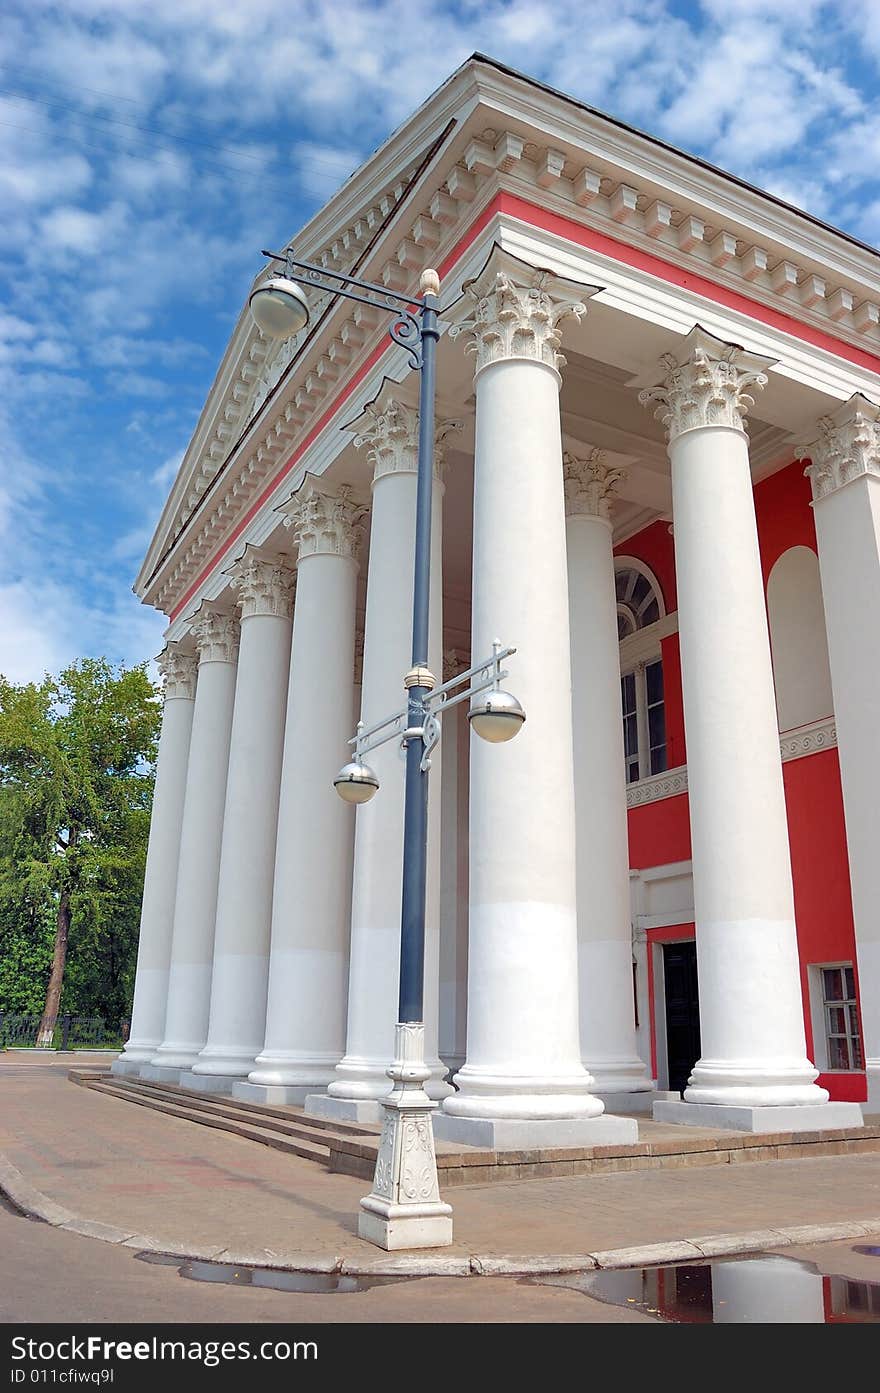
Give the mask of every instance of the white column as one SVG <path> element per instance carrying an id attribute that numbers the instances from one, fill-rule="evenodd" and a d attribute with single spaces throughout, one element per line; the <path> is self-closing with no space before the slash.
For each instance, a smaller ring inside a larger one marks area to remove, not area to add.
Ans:
<path id="1" fill-rule="evenodd" d="M 169 644 L 156 660 L 164 680 L 164 709 L 158 753 L 145 875 L 131 1029 L 125 1050 L 111 1067 L 114 1074 L 136 1074 L 152 1057 L 163 1039 L 180 841 L 196 682 L 196 658 L 181 651 L 178 644 Z"/>
<path id="2" fill-rule="evenodd" d="M 398 742 L 393 740 L 367 756 L 382 783 L 377 795 L 356 811 L 346 1051 L 325 1097 L 318 1095 L 308 1101 L 307 1110 L 330 1116 L 380 1121 L 383 1115 L 379 1100 L 392 1089 L 387 1071 L 394 1061 L 395 1026 L 397 1022 L 402 875 L 405 756 Z M 373 467 L 372 503 L 363 664 L 361 719 L 367 728 L 405 706 L 403 680 L 411 659 L 416 476 L 418 453 L 418 413 L 395 398 L 389 387 L 355 424 L 357 446 L 366 447 Z M 425 968 L 425 1063 L 432 1072 L 425 1091 L 438 1098 L 449 1091 L 437 1046 L 439 903 L 439 820 L 441 769 L 438 746 L 432 754 L 429 809 Z M 436 448 L 433 498 L 429 662 L 433 672 L 440 672 L 442 636 L 442 484 L 439 477 L 441 451 Z"/>
<path id="3" fill-rule="evenodd" d="M 208 1038 L 191 1073 L 180 1076 L 182 1084 L 196 1088 L 231 1086 L 230 1079 L 247 1076 L 264 1042 L 272 897 L 282 751 L 290 655 L 292 600 L 296 573 L 282 560 L 249 547 L 227 573 L 240 596 L 241 637 L 230 747 L 219 879 Z"/>
<path id="4" fill-rule="evenodd" d="M 612 542 L 611 506 L 622 472 L 609 467 L 601 450 L 592 450 L 584 460 L 566 453 L 564 463 L 572 677 L 572 708 L 575 793 L 581 1049 L 584 1065 L 594 1078 L 594 1087 L 609 1108 L 638 1105 L 641 1092 L 650 1106 L 650 1081 L 636 1046 L 634 1008 L 627 819 L 616 595 Z"/>
<path id="5" fill-rule="evenodd" d="M 787 825 L 767 620 L 744 419 L 755 389 L 765 384 L 768 362 L 694 328 L 675 356 L 666 355 L 664 383 L 641 394 L 642 402 L 658 401 L 657 413 L 667 426 L 671 461 L 682 678 L 687 749 L 702 1052 L 681 1102 L 655 1102 L 654 1117 L 758 1131 L 833 1127 L 862 1120 L 857 1104 L 829 1104 L 806 1052 Z"/>
<path id="6" fill-rule="evenodd" d="M 214 936 L 223 821 L 238 654 L 239 628 L 236 617 L 203 604 L 189 628 L 198 653 L 198 676 L 181 835 L 164 1041 L 143 1076 L 162 1079 L 192 1068 L 206 1042 L 210 1001 Z"/>
<path id="7" fill-rule="evenodd" d="M 468 779 L 470 734 L 465 708 L 462 704 L 452 707 L 443 717 L 444 758 L 442 767 L 440 944 L 439 951 L 439 1050 L 444 1063 L 454 1071 L 464 1064 L 466 1056 L 468 906 Z M 448 681 L 469 668 L 469 660 L 449 649 L 444 655 L 444 681 Z"/>
<path id="8" fill-rule="evenodd" d="M 278 825 L 265 1042 L 246 1083 L 235 1084 L 234 1095 L 254 1101 L 302 1104 L 307 1093 L 327 1086 L 344 1051 L 354 825 L 350 808 L 338 797 L 332 783 L 352 734 L 351 712 L 357 566 L 357 510 L 345 485 L 338 490 L 310 477 L 284 508 L 298 546 L 297 585 Z"/>
<path id="9" fill-rule="evenodd" d="M 517 646 L 506 684 L 526 708 L 526 724 L 513 741 L 495 746 L 472 736 L 470 772 L 470 894 L 467 1061 L 454 1080 L 460 1090 L 445 1101 L 436 1122 L 437 1136 L 486 1146 L 552 1145 L 635 1137 L 636 1122 L 599 1118 L 604 1105 L 590 1094 L 591 1079 L 581 1063 L 579 1041 L 570 655 L 559 391 L 559 323 L 565 315 L 583 315 L 578 292 L 496 250 L 469 290 L 476 307 L 470 329 L 477 358 L 473 568 L 472 662 L 491 654 L 493 639 Z"/>
<path id="10" fill-rule="evenodd" d="M 813 461 L 806 472 L 811 477 L 845 815 L 856 943 L 863 1048 L 867 1075 L 869 1113 L 880 1112 L 880 866 L 875 831 L 880 773 L 880 526 L 880 408 L 858 394 L 819 423 L 820 437 L 798 454 Z"/>

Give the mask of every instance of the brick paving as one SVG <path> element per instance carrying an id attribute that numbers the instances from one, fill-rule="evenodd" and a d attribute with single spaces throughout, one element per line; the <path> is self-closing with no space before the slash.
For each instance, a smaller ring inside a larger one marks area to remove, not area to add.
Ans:
<path id="1" fill-rule="evenodd" d="M 266 1260 L 295 1252 L 373 1258 L 377 1250 L 356 1237 L 358 1201 L 365 1192 L 364 1179 L 328 1172 L 314 1163 L 271 1150 L 235 1136 L 143 1109 L 74 1085 L 67 1078 L 68 1061 L 0 1055 L 0 1150 L 34 1187 L 77 1215 L 193 1250 L 228 1249 Z M 748 1165 L 720 1164 L 465 1186 L 448 1192 L 454 1207 L 456 1243 L 446 1254 L 576 1254 L 719 1233 L 739 1233 L 783 1226 L 880 1218 L 880 1155 L 870 1154 L 756 1162 Z"/>

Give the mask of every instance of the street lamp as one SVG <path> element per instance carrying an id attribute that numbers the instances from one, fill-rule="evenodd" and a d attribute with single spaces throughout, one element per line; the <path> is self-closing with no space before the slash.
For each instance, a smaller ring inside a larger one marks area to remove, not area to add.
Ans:
<path id="1" fill-rule="evenodd" d="M 346 803 L 363 804 L 379 790 L 379 779 L 363 758 L 371 749 L 398 739 L 406 750 L 399 1002 L 391 1091 L 383 1101 L 385 1111 L 372 1192 L 361 1201 L 358 1234 L 386 1249 L 445 1246 L 452 1242 L 452 1208 L 440 1200 L 431 1119 L 434 1103 L 423 1090 L 431 1071 L 425 1066 L 423 1016 L 429 755 L 440 738 L 442 712 L 470 698 L 469 722 L 479 736 L 494 743 L 509 740 L 522 726 L 526 715 L 517 699 L 501 689 L 503 660 L 516 650 L 494 642 L 492 654 L 438 688 L 428 665 L 429 604 L 434 435 L 434 411 L 439 277 L 434 269 L 422 272 L 418 298 L 407 297 L 367 281 L 295 259 L 291 251 L 262 254 L 283 265 L 283 274 L 272 276 L 252 292 L 249 302 L 256 324 L 271 337 L 287 337 L 307 327 L 310 307 L 301 287 L 305 284 L 391 312 L 390 338 L 407 352 L 410 366 L 420 372 L 419 420 L 411 667 L 403 679 L 407 705 L 366 731 L 361 722 L 352 741 L 355 756 L 338 772 L 333 785 Z"/>

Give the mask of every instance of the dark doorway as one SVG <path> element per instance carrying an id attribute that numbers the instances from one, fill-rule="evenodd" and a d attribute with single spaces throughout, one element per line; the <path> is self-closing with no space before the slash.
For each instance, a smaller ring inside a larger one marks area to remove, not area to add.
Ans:
<path id="1" fill-rule="evenodd" d="M 700 1055 L 700 1039 L 696 948 L 695 941 L 663 944 L 668 1072 L 670 1090 L 683 1091 L 693 1067 Z"/>

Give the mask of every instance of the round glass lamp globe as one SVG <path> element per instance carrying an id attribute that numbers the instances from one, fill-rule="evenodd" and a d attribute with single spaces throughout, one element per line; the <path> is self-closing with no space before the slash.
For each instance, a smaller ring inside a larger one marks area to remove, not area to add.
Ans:
<path id="1" fill-rule="evenodd" d="M 373 797 L 379 786 L 379 779 L 370 767 L 353 760 L 342 767 L 334 780 L 334 786 L 339 796 L 345 801 L 351 804 L 363 804 Z"/>
<path id="2" fill-rule="evenodd" d="M 270 279 L 251 293 L 249 304 L 254 320 L 262 332 L 273 338 L 286 338 L 298 332 L 306 326 L 309 320 L 309 307 L 304 293 L 299 285 L 285 277 L 279 276 Z"/>
<path id="3" fill-rule="evenodd" d="M 503 743 L 513 738 L 520 730 L 526 718 L 522 707 L 517 699 L 509 693 L 499 690 L 493 690 L 479 697 L 468 712 L 468 721 L 478 736 L 490 743 Z"/>

